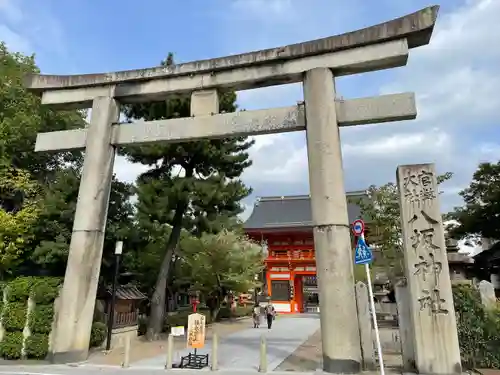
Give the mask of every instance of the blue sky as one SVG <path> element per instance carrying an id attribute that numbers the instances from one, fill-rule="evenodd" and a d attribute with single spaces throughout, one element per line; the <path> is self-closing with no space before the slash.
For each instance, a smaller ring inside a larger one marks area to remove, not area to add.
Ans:
<path id="1" fill-rule="evenodd" d="M 0 0 L 0 36 L 12 49 L 36 54 L 38 63 L 44 73 L 65 74 L 100 72 L 148 67 L 156 65 L 171 51 L 175 53 L 176 61 L 181 62 L 214 57 L 294 43 L 354 30 L 401 16 L 432 4 L 421 0 L 209 0 L 146 0 L 142 1 L 122 0 Z M 500 85 L 499 0 L 442 0 L 437 26 L 430 45 L 411 51 L 408 65 L 402 68 L 341 78 L 337 80 L 337 92 L 345 98 L 411 91 L 416 92 L 419 115 L 416 121 L 349 128 L 341 131 L 346 186 L 347 190 L 357 190 L 395 180 L 396 165 L 409 163 L 436 162 L 439 172 L 451 171 L 456 175 L 446 186 L 442 199 L 444 211 L 461 202 L 456 193 L 467 185 L 478 162 L 500 160 Z M 244 181 L 254 189 L 254 194 L 245 201 L 248 215 L 256 196 L 302 194 L 309 193 L 304 133 L 256 136 L 256 144 L 250 152 L 255 164 L 244 173 Z M 288 85 L 239 93 L 238 100 L 241 107 L 249 109 L 291 105 L 302 98 L 301 85 Z M 120 178 L 132 181 L 143 168 L 129 165 L 122 158 L 116 162 L 115 171 Z"/>

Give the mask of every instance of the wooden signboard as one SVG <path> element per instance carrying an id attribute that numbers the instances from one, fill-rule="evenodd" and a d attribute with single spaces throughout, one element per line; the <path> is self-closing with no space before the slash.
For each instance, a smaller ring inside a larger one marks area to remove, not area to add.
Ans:
<path id="1" fill-rule="evenodd" d="M 205 323 L 206 319 L 204 315 L 197 313 L 188 315 L 187 341 L 187 348 L 199 349 L 203 348 L 205 343 Z"/>

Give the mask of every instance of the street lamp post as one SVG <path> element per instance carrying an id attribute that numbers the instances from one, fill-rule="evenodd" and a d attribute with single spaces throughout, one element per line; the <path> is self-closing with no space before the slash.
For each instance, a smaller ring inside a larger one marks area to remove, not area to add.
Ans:
<path id="1" fill-rule="evenodd" d="M 119 270 L 120 257 L 123 249 L 123 241 L 117 241 L 115 248 L 115 266 L 112 286 L 111 301 L 107 323 L 107 337 L 106 350 L 110 350 L 113 325 L 114 321 L 115 306 L 116 300 L 116 292 Z"/>
<path id="2" fill-rule="evenodd" d="M 258 296 L 257 283 L 259 280 L 259 276 L 257 273 L 254 277 L 255 282 L 254 289 L 254 300 L 255 304 L 258 304 Z"/>

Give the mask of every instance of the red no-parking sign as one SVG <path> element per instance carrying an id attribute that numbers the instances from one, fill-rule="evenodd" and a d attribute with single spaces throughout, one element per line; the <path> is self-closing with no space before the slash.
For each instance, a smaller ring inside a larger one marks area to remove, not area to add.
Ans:
<path id="1" fill-rule="evenodd" d="M 364 233 L 365 227 L 363 220 L 359 219 L 358 219 L 353 222 L 352 227 L 353 232 L 355 235 L 356 236 L 360 236 Z"/>

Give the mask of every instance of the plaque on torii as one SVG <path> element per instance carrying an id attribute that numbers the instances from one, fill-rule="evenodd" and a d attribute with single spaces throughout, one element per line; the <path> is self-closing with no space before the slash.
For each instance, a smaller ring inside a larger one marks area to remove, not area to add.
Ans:
<path id="1" fill-rule="evenodd" d="M 344 34 L 287 46 L 231 56 L 139 70 L 67 76 L 34 74 L 26 77 L 26 88 L 41 95 L 42 104 L 64 109 L 75 108 L 93 108 L 88 128 L 38 134 L 35 151 L 55 151 L 85 149 L 85 156 L 65 278 L 51 351 L 54 362 L 78 362 L 86 359 L 92 321 L 116 146 L 163 142 L 176 142 L 210 138 L 232 137 L 306 130 L 314 237 L 321 309 L 323 367 L 326 372 L 355 373 L 360 371 L 361 353 L 356 314 L 349 228 L 338 127 L 414 119 L 416 114 L 414 93 L 405 93 L 347 100 L 338 99 L 335 90 L 334 77 L 404 66 L 407 62 L 410 49 L 429 44 L 439 7 L 433 6 L 388 22 Z M 220 114 L 218 90 L 243 90 L 303 81 L 304 104 L 288 107 Z M 118 124 L 120 104 L 161 100 L 173 95 L 191 95 L 191 117 L 124 124 Z"/>

